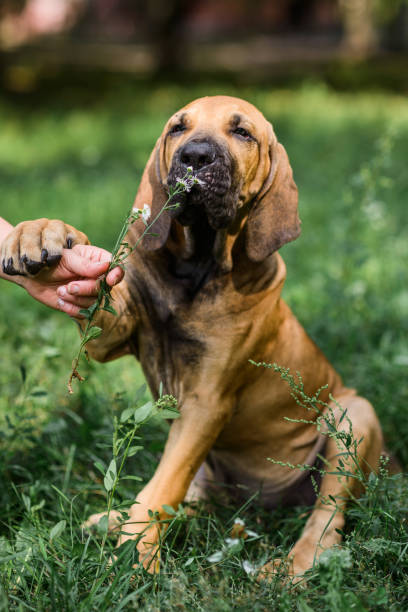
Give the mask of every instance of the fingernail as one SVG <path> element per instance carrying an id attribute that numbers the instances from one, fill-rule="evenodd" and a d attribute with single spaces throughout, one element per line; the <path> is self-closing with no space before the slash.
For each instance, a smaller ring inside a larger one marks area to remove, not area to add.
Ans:
<path id="1" fill-rule="evenodd" d="M 62 297 L 66 295 L 67 292 L 66 287 L 62 286 L 57 289 L 57 294 Z"/>
<path id="2" fill-rule="evenodd" d="M 65 304 L 64 299 L 63 301 L 60 297 L 57 302 L 58 306 L 58 307 L 62 309 L 63 308 Z"/>
<path id="3" fill-rule="evenodd" d="M 69 285 L 69 291 L 70 293 L 75 295 L 79 293 L 79 286 L 76 284 L 72 284 L 74 285 Z"/>

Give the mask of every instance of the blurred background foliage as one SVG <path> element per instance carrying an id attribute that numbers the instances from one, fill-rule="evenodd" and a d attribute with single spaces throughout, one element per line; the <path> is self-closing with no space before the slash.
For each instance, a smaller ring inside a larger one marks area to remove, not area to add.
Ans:
<path id="1" fill-rule="evenodd" d="M 382 77 L 385 85 L 401 88 L 407 85 L 407 72 L 403 67 L 408 46 L 408 7 L 405 0 L 255 0 L 3 0 L 0 7 L 0 60 L 3 82 L 10 90 L 27 91 L 34 89 L 38 81 L 67 68 L 73 69 L 115 71 L 162 78 L 196 77 L 205 74 L 227 76 L 251 82 L 279 77 L 284 80 L 318 74 L 337 86 L 348 87 L 364 83 L 374 85 Z"/>

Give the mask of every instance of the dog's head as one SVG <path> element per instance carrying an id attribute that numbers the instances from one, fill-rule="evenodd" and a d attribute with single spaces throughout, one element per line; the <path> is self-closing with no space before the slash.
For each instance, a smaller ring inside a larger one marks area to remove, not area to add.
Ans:
<path id="1" fill-rule="evenodd" d="M 177 180 L 185 175 L 189 166 L 200 180 L 189 192 L 176 196 L 180 206 L 162 214 L 151 230 L 156 235 L 145 237 L 143 245 L 145 249 L 156 249 L 165 245 L 173 217 L 183 226 L 191 226 L 206 220 L 214 232 L 234 235 L 242 229 L 245 233 L 246 252 L 252 261 L 261 261 L 286 243 L 296 238 L 300 232 L 300 224 L 297 212 L 297 190 L 285 150 L 277 141 L 271 125 L 254 106 L 243 100 L 226 96 L 216 96 L 197 99 L 173 115 L 166 124 L 147 165 L 136 200 L 135 205 L 142 209 L 144 202 L 151 206 L 154 219 L 166 202 L 168 186 L 175 186 Z"/>

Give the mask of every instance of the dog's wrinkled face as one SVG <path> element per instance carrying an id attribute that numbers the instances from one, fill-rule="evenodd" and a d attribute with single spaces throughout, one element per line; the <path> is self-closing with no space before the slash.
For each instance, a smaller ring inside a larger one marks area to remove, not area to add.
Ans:
<path id="1" fill-rule="evenodd" d="M 178 178 L 185 176 L 188 167 L 192 167 L 194 173 L 200 180 L 201 184 L 194 186 L 190 192 L 177 197 L 180 207 L 173 212 L 182 225 L 191 225 L 205 215 L 211 227 L 216 230 L 227 227 L 236 215 L 238 208 L 259 191 L 270 168 L 268 149 L 272 133 L 270 125 L 259 111 L 245 101 L 225 96 L 218 96 L 210 98 L 203 98 L 195 101 L 171 117 L 166 126 L 162 137 L 160 167 L 163 179 L 169 185 L 174 186 Z"/>
<path id="2" fill-rule="evenodd" d="M 179 240 L 178 223 L 171 224 L 175 216 L 180 225 L 194 226 L 183 233 L 185 255 L 193 253 L 197 239 L 205 235 L 214 239 L 212 249 L 210 240 L 206 241 L 208 254 L 212 254 L 223 270 L 230 270 L 232 265 L 232 249 L 237 237 L 241 235 L 247 257 L 253 262 L 262 261 L 300 233 L 297 190 L 288 158 L 284 148 L 277 140 L 271 125 L 253 105 L 241 99 L 225 96 L 214 96 L 195 100 L 170 118 L 147 163 L 134 204 L 135 208 L 142 208 L 146 202 L 152 208 L 152 232 L 143 237 L 143 250 L 154 251 L 165 246 L 173 226 L 172 240 Z M 190 166 L 200 182 L 188 193 L 177 196 L 181 207 L 171 210 L 166 207 L 169 186 L 174 186 L 179 178 L 184 177 Z M 135 229 L 139 238 L 146 228 L 141 221 Z"/>

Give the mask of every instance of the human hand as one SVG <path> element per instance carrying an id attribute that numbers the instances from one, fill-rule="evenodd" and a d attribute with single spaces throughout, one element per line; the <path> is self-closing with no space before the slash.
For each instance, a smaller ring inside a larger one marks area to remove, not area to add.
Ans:
<path id="1" fill-rule="evenodd" d="M 85 234 L 60 220 L 51 220 L 44 218 L 19 223 L 14 229 L 5 219 L 0 218 L 0 254 L 1 264 L 0 277 L 16 282 L 15 276 L 36 276 L 42 269 L 54 266 L 60 261 L 64 247 L 69 249 L 79 244 L 88 245 L 89 241 Z"/>
<path id="2" fill-rule="evenodd" d="M 13 280 L 25 288 L 31 296 L 46 305 L 62 311 L 75 318 L 84 318 L 79 313 L 80 309 L 89 307 L 96 299 L 99 289 L 99 281 L 102 275 L 106 273 L 109 267 L 111 255 L 107 250 L 91 245 L 78 245 L 70 249 L 63 249 L 61 258 L 56 266 L 42 269 L 35 277 L 15 276 Z M 120 267 L 116 267 L 109 272 L 106 279 L 108 285 L 112 287 L 122 280 L 124 273 Z"/>

